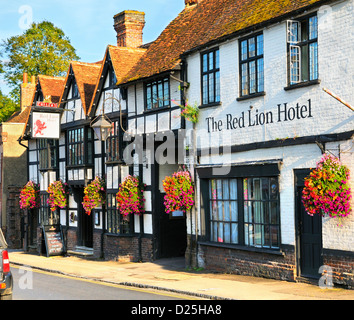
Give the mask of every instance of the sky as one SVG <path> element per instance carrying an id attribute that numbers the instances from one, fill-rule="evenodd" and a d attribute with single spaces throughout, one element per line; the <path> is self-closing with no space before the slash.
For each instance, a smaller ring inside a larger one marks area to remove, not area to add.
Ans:
<path id="1" fill-rule="evenodd" d="M 51 22 L 56 26 L 62 29 L 69 38 L 78 55 L 83 62 L 95 62 L 103 59 L 107 45 L 116 45 L 116 34 L 113 27 L 113 16 L 118 13 L 125 10 L 136 10 L 145 12 L 145 19 L 146 21 L 143 38 L 144 43 L 150 42 L 156 39 L 164 29 L 184 8 L 184 0 L 104 0 L 100 1 L 96 0 L 26 0 L 22 1 L 14 0 L 0 0 L 0 42 L 10 37 L 22 34 L 29 26 L 31 22 L 41 22 L 45 20 Z M 0 77 L 0 88 L 4 94 L 8 94 L 9 89 Z"/>

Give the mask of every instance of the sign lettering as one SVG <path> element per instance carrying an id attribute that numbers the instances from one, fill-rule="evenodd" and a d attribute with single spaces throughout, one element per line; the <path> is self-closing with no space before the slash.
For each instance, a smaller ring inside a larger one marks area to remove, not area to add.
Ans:
<path id="1" fill-rule="evenodd" d="M 290 106 L 288 103 L 278 104 L 276 111 L 261 112 L 257 109 L 252 109 L 247 112 L 242 112 L 238 117 L 228 113 L 225 120 L 218 120 L 213 117 L 206 118 L 207 128 L 208 132 L 219 132 L 225 130 L 231 130 L 242 129 L 248 127 L 262 126 L 267 124 L 300 120 L 308 118 L 313 118 L 312 112 L 311 99 L 309 99 L 306 104 L 302 105 L 298 103 L 294 106 Z"/>

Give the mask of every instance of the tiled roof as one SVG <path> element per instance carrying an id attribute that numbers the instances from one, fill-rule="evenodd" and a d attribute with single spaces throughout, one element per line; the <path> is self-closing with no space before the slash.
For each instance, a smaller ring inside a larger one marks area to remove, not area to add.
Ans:
<path id="1" fill-rule="evenodd" d="M 309 6 L 318 5 L 329 2 L 322 0 L 209 0 L 200 0 L 197 5 L 186 7 L 167 27 L 161 34 L 156 41 L 151 44 L 144 56 L 129 73 L 119 84 L 123 84 L 129 82 L 149 77 L 153 75 L 172 70 L 178 66 L 181 54 L 201 46 L 205 45 L 232 35 L 246 29 L 257 28 L 263 23 L 270 22 L 285 16 L 293 11 L 308 9 Z"/>
<path id="2" fill-rule="evenodd" d="M 15 114 L 11 116 L 9 120 L 6 121 L 6 123 L 27 123 L 29 115 L 30 115 L 31 107 L 25 107 L 23 111 L 19 111 L 15 113 Z"/>
<path id="3" fill-rule="evenodd" d="M 120 82 L 128 73 L 144 54 L 146 51 L 146 49 L 132 48 L 123 47 L 109 46 L 108 48 L 112 63 L 116 76 L 118 82 Z"/>
<path id="4" fill-rule="evenodd" d="M 75 79 L 77 84 L 84 112 L 87 114 L 87 110 L 89 109 L 94 92 L 97 81 L 99 76 L 102 63 L 101 61 L 96 63 L 88 63 L 72 61 L 70 65 L 69 71 L 66 78 L 65 83 L 67 83 L 70 75 L 70 69 L 72 69 L 74 74 Z M 63 99 L 63 91 L 60 101 Z"/>
<path id="5" fill-rule="evenodd" d="M 65 80 L 65 78 L 61 77 L 53 77 L 42 75 L 38 75 L 38 79 L 43 95 L 44 99 L 47 96 L 51 96 L 51 99 L 52 103 L 58 103 L 64 86 Z"/>
<path id="6" fill-rule="evenodd" d="M 108 55 L 110 56 L 117 80 L 118 83 L 122 81 L 133 67 L 140 59 L 145 53 L 147 49 L 139 48 L 134 48 L 120 47 L 108 45 L 105 54 L 99 74 L 99 78 L 102 79 L 101 77 L 104 70 Z M 97 81 L 94 91 L 95 93 L 99 89 L 100 81 Z M 92 99 L 89 112 L 90 113 L 93 107 L 94 99 Z"/>

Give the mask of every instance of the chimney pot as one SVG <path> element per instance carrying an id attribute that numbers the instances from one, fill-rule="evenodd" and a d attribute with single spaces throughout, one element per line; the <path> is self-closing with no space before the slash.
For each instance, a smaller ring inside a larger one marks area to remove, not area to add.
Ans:
<path id="1" fill-rule="evenodd" d="M 23 73 L 23 83 L 26 84 L 28 83 L 28 74 L 27 73 Z"/>
<path id="2" fill-rule="evenodd" d="M 143 43 L 143 29 L 145 25 L 145 13 L 137 11 L 130 10 L 126 10 L 114 16 L 114 28 L 117 33 L 117 46 L 124 47 L 128 47 L 135 48 L 140 47 Z"/>

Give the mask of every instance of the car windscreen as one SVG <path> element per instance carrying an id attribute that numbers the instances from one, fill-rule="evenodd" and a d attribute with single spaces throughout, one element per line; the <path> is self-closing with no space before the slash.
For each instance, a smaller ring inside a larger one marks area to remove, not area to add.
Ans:
<path id="1" fill-rule="evenodd" d="M 0 248 L 7 248 L 7 244 L 4 237 L 1 228 L 0 230 Z"/>

